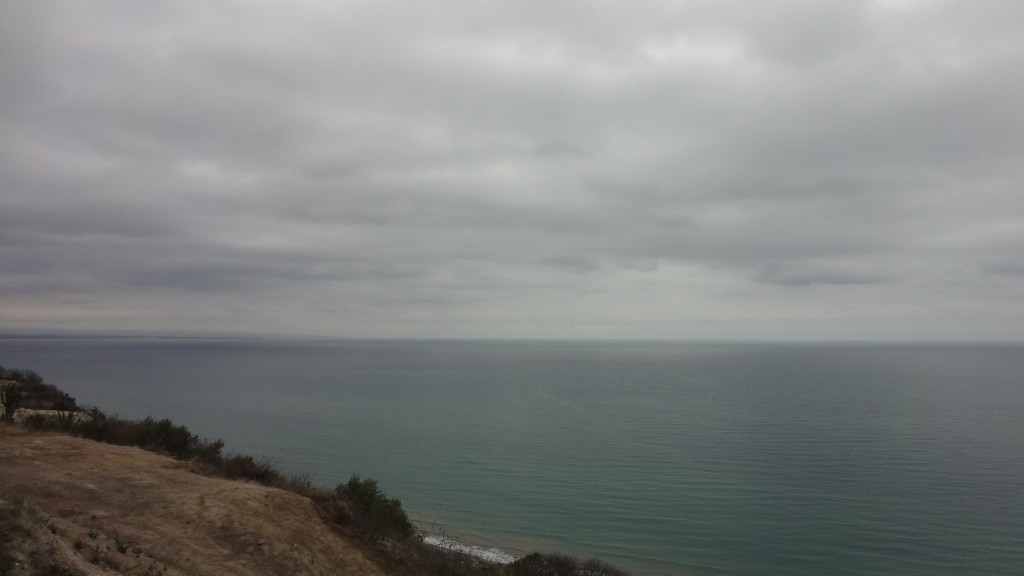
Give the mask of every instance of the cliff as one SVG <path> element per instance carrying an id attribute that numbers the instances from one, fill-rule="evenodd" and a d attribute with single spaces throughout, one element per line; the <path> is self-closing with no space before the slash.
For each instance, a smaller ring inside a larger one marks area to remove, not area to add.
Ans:
<path id="1" fill-rule="evenodd" d="M 212 478 L 198 473 L 187 463 L 132 447 L 110 445 L 64 435 L 29 431 L 0 423 L 0 574 L 161 575 L 261 576 L 266 575 L 389 575 L 388 571 L 356 544 L 325 524 L 308 498 L 289 492 L 252 483 Z"/>

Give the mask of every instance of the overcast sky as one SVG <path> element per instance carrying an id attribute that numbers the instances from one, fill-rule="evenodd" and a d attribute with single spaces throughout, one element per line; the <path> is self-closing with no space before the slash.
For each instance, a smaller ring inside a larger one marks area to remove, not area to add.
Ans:
<path id="1" fill-rule="evenodd" d="M 371 0 L 306 2 L 5 0 L 0 6 L 0 331 L 242 332 L 371 337 L 874 339 L 1024 340 L 1024 3 L 1016 0 L 736 1 Z"/>

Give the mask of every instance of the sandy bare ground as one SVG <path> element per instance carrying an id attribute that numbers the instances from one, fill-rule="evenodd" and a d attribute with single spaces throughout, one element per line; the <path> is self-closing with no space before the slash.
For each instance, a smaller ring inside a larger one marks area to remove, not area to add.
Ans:
<path id="1" fill-rule="evenodd" d="M 254 575 L 386 575 L 379 565 L 351 542 L 323 524 L 309 499 L 292 493 L 255 484 L 205 477 L 191 470 L 189 464 L 134 448 L 109 445 L 62 435 L 30 432 L 0 424 L 0 533 L 0 547 L 5 545 L 10 574 L 92 574 L 249 576 Z"/>

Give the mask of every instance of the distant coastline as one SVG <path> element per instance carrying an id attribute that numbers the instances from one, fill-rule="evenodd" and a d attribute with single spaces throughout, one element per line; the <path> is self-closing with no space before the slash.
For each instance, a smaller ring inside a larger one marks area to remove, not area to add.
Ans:
<path id="1" fill-rule="evenodd" d="M 796 345 L 829 347 L 834 346 L 973 346 L 1017 346 L 1024 345 L 1024 340 L 1002 339 L 969 339 L 965 340 L 949 339 L 894 339 L 796 338 L 792 339 L 766 338 L 753 339 L 745 338 L 618 338 L 614 337 L 598 338 L 463 338 L 441 337 L 432 338 L 420 337 L 375 337 L 299 334 L 211 332 L 207 333 L 187 332 L 170 332 L 166 333 L 146 331 L 133 332 L 57 331 L 14 331 L 0 332 L 0 340 L 184 340 L 211 341 L 322 342 L 443 343 L 578 344 L 700 344 L 785 346 Z"/>

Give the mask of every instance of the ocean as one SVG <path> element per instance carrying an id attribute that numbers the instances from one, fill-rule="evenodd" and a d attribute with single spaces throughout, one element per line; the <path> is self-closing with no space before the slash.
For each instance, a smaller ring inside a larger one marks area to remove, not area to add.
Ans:
<path id="1" fill-rule="evenodd" d="M 33 370 L 85 403 L 128 417 L 169 417 L 204 437 L 224 439 L 228 450 L 268 457 L 290 472 L 308 472 L 316 483 L 334 487 L 354 473 L 376 478 L 388 494 L 399 498 L 423 531 L 515 555 L 540 549 L 599 558 L 642 576 L 683 575 L 757 576 L 1014 575 L 1024 574 L 1024 344 L 981 344 L 482 341 L 339 341 L 231 339 L 0 337 L 0 365 Z"/>

